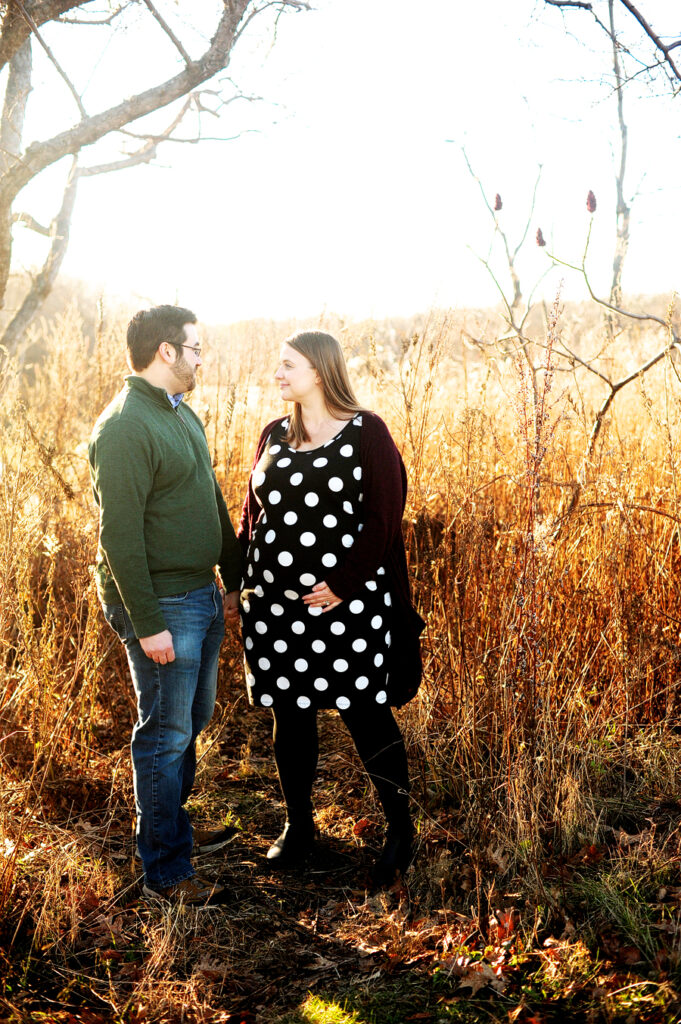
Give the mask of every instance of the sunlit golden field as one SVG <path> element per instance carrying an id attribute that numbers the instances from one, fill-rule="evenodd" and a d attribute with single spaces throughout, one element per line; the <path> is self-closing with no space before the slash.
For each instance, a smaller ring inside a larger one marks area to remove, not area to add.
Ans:
<path id="1" fill-rule="evenodd" d="M 681 958 L 679 907 L 681 740 L 678 685 L 681 656 L 681 376 L 669 355 L 617 393 L 590 456 L 582 465 L 597 409 L 607 392 L 604 380 L 564 354 L 563 345 L 614 382 L 666 345 L 664 327 L 623 322 L 611 341 L 598 311 L 568 306 L 552 333 L 537 313 L 525 357 L 493 314 L 434 312 L 416 322 L 347 324 L 331 317 L 319 324 L 342 339 L 360 400 L 387 420 L 408 467 L 410 493 L 404 525 L 416 603 L 424 617 L 424 681 L 418 697 L 400 713 L 410 756 L 420 852 L 402 891 L 368 899 L 353 874 L 315 883 L 315 906 L 339 901 L 333 940 L 350 957 L 375 956 L 379 972 L 392 957 L 417 969 L 418 953 L 467 1001 L 482 988 L 492 1020 L 539 999 L 590 1007 L 599 1019 L 673 1020 Z M 342 974 L 309 980 L 284 997 L 290 966 L 269 945 L 268 992 L 258 944 L 265 922 L 280 921 L 283 895 L 256 869 L 281 817 L 264 716 L 245 707 L 237 638 L 226 640 L 215 721 L 204 740 L 196 813 L 242 824 L 244 869 L 220 861 L 223 880 L 246 896 L 224 921 L 154 914 L 140 904 L 130 837 L 133 810 L 128 745 L 134 710 L 124 659 L 99 610 L 92 579 L 97 525 L 87 471 L 87 440 L 96 416 L 118 389 L 124 372 L 124 322 L 100 322 L 94 338 L 86 338 L 74 310 L 36 329 L 45 358 L 33 364 L 4 363 L 0 388 L 0 634 L 2 674 L 0 769 L 0 991 L 7 1016 L 84 1008 L 106 1020 L 328 1020 L 308 1001 L 307 991 L 334 992 Z M 208 330 L 201 382 L 190 402 L 204 420 L 216 470 L 236 524 L 259 429 L 282 409 L 271 379 L 279 343 L 293 325 L 263 323 Z M 318 818 L 333 840 L 364 853 L 362 820 L 379 821 L 351 749 L 329 714 L 327 747 L 350 768 L 346 790 L 330 762 L 321 776 Z M 360 1003 L 346 1006 L 359 1022 L 393 1020 Z M 475 1020 L 449 1014 L 449 1003 L 428 1020 Z M 296 928 L 308 927 L 296 889 Z M 409 940 L 418 919 L 430 938 Z M 536 367 L 534 398 L 528 360 Z"/>

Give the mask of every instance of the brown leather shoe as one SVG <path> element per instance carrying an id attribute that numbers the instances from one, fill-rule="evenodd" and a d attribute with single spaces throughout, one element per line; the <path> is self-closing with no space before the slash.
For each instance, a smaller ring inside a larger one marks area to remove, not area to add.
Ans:
<path id="1" fill-rule="evenodd" d="M 147 898 L 164 901 L 174 904 L 182 904 L 198 908 L 218 905 L 225 902 L 227 898 L 227 892 L 225 888 L 217 883 L 196 874 L 172 886 L 157 890 L 145 884 L 143 888 L 143 893 Z"/>
<path id="2" fill-rule="evenodd" d="M 204 829 L 193 827 L 193 843 L 192 856 L 214 852 L 222 848 L 232 841 L 237 835 L 239 830 L 235 827 L 231 826 L 226 826 L 217 830 Z"/>

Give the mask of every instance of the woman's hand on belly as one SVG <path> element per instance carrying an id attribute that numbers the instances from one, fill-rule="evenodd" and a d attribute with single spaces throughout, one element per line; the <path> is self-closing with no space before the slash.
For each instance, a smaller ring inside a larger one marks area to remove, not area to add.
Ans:
<path id="1" fill-rule="evenodd" d="M 330 589 L 324 580 L 314 585 L 311 592 L 302 596 L 303 602 L 309 606 L 317 607 L 321 607 L 324 612 L 332 610 L 342 602 L 342 599 L 337 597 Z"/>

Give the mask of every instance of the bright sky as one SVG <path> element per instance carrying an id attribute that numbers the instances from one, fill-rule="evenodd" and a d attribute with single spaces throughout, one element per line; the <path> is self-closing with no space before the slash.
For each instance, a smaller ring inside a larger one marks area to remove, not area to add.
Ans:
<path id="1" fill-rule="evenodd" d="M 514 247 L 523 232 L 539 165 L 543 166 L 536 210 L 519 268 L 525 294 L 546 268 L 546 256 L 532 241 L 540 225 L 552 251 L 566 260 L 580 260 L 589 220 L 584 201 L 590 188 L 598 198 L 590 262 L 595 287 L 607 293 L 614 235 L 615 100 L 600 79 L 611 71 L 611 59 L 584 13 L 564 18 L 539 0 L 418 0 L 316 0 L 314 12 L 284 15 L 274 44 L 267 16 L 257 19 L 235 53 L 229 73 L 246 92 L 264 97 L 263 103 L 232 103 L 209 130 L 226 137 L 251 128 L 236 140 L 163 147 L 156 164 L 82 181 L 64 271 L 141 305 L 170 301 L 190 305 L 204 322 L 225 323 L 252 317 L 315 316 L 326 310 L 354 317 L 412 314 L 433 307 L 495 305 L 499 295 L 477 256 L 488 256 L 493 224 L 461 155 L 463 143 L 491 202 L 498 191 L 504 200 L 501 223 Z M 657 294 L 681 288 L 679 258 L 679 103 L 641 89 L 642 97 L 627 97 L 630 155 L 627 194 L 635 197 L 625 290 Z M 112 36 L 107 29 L 61 28 L 48 39 L 93 111 L 177 69 L 176 52 L 161 31 L 140 13 L 135 29 Z M 52 68 L 36 57 L 37 80 L 28 133 L 42 138 L 75 120 L 74 104 Z M 167 0 L 160 5 L 196 55 L 206 44 L 183 20 L 209 31 L 220 3 L 198 0 L 190 5 Z M 67 168 L 65 164 L 27 188 L 17 205 L 48 221 L 59 203 L 54 187 Z M 44 242 L 18 228 L 17 251 L 27 265 L 38 261 Z M 661 20 L 669 0 L 648 0 L 651 16 Z M 566 296 L 583 297 L 583 284 L 567 275 Z M 587 48 L 566 32 L 566 25 L 588 40 Z M 48 83 L 52 107 L 37 87 L 39 81 Z M 562 272 L 543 285 L 550 297 Z M 84 153 L 89 162 L 99 162 L 101 155 Z"/>

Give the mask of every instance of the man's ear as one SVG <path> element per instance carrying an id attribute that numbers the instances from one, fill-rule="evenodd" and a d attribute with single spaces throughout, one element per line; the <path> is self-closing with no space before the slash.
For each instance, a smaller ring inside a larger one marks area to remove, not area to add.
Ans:
<path id="1" fill-rule="evenodd" d="M 176 361 L 177 355 L 175 348 L 169 342 L 162 342 L 158 347 L 157 352 L 162 361 L 166 364 L 171 365 Z"/>

